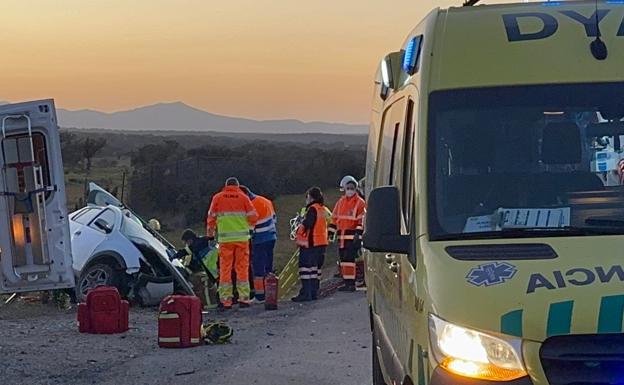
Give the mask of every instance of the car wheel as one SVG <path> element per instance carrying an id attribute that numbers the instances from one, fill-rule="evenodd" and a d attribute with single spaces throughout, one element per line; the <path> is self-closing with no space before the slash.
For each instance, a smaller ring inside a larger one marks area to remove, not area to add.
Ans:
<path id="1" fill-rule="evenodd" d="M 119 282 L 118 275 L 110 265 L 101 263 L 97 263 L 90 266 L 82 272 L 76 286 L 76 297 L 81 302 L 85 302 L 87 291 L 98 286 L 113 286 L 117 287 Z"/>
<path id="2" fill-rule="evenodd" d="M 372 342 L 371 346 L 372 354 L 372 369 L 373 385 L 387 385 L 384 380 L 377 352 L 376 343 L 374 336 L 374 330 L 372 333 Z"/>

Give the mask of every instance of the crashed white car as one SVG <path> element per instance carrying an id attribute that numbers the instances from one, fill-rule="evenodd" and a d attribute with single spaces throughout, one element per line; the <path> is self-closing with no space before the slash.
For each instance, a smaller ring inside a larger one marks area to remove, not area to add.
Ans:
<path id="1" fill-rule="evenodd" d="M 175 253 L 174 247 L 155 231 L 143 220 L 109 193 L 92 182 L 89 186 L 88 206 L 69 214 L 73 267 L 76 277 L 76 298 L 80 301 L 84 299 L 88 290 L 100 285 L 109 285 L 117 287 L 123 295 L 140 304 L 146 306 L 158 304 L 164 296 L 177 292 L 193 295 L 192 287 L 170 261 L 170 257 Z"/>

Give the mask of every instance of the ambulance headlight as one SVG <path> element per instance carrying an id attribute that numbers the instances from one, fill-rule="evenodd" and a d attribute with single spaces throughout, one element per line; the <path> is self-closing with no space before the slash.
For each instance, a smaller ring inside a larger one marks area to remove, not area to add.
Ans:
<path id="1" fill-rule="evenodd" d="M 449 323 L 431 314 L 429 320 L 431 348 L 433 355 L 439 366 L 452 373 L 467 377 L 492 381 L 509 381 L 523 377 L 527 375 L 522 359 L 521 348 L 521 340 L 517 338 L 497 337 Z"/>

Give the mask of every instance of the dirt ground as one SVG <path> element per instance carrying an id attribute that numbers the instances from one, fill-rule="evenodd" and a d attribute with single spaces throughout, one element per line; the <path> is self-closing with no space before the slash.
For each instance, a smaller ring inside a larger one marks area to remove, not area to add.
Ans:
<path id="1" fill-rule="evenodd" d="M 204 316 L 204 321 L 211 318 L 228 321 L 235 333 L 231 345 L 205 346 L 189 349 L 162 349 L 157 346 L 157 312 L 155 308 L 131 308 L 130 331 L 120 335 L 91 335 L 78 333 L 74 308 L 63 312 L 52 305 L 31 304 L 18 302 L 0 308 L 0 376 L 3 384 L 184 384 L 264 384 L 269 385 L 292 384 L 332 384 L 351 385 L 370 384 L 370 338 L 366 300 L 363 293 L 340 293 L 313 303 L 304 304 L 282 303 L 279 310 L 267 313 L 259 304 L 249 309 L 235 309 L 227 313 L 209 313 Z"/>

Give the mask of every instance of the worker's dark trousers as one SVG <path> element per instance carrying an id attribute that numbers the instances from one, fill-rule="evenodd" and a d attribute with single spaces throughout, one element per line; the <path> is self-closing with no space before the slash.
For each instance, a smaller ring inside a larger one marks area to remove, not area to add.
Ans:
<path id="1" fill-rule="evenodd" d="M 273 270 L 273 259 L 274 249 L 276 240 L 269 241 L 257 244 L 253 244 L 251 250 L 254 282 L 255 298 L 262 301 L 265 300 L 264 281 L 265 276 Z"/>
<path id="2" fill-rule="evenodd" d="M 339 249 L 340 265 L 340 269 L 345 286 L 355 286 L 356 270 L 356 265 L 355 261 L 357 256 L 358 250 L 354 242 L 345 242 L 345 247 Z"/>
<path id="3" fill-rule="evenodd" d="M 316 299 L 318 296 L 318 292 L 320 285 L 320 277 L 319 264 L 321 267 L 325 257 L 326 246 L 316 246 L 318 247 L 306 248 L 300 248 L 299 261 L 299 274 L 301 282 L 301 286 L 300 297 L 310 300 Z"/>

